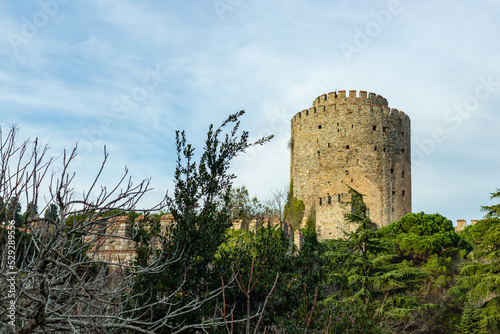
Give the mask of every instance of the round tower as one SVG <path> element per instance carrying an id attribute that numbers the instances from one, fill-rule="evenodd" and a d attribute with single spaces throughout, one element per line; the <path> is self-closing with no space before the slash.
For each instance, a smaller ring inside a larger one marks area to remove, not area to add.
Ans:
<path id="1" fill-rule="evenodd" d="M 313 208 L 316 212 L 316 229 L 320 240 L 343 237 L 342 230 L 349 231 L 356 227 L 345 222 L 344 214 L 350 211 L 348 191 L 348 185 L 364 195 L 364 200 L 368 207 L 370 219 L 380 227 L 397 220 L 405 214 L 411 212 L 411 163 L 410 140 L 410 118 L 403 112 L 389 108 L 387 100 L 381 96 L 373 93 L 350 91 L 347 97 L 345 90 L 322 95 L 315 99 L 312 107 L 296 114 L 291 121 L 291 179 L 293 183 L 293 195 L 304 202 L 306 207 L 304 221 Z"/>

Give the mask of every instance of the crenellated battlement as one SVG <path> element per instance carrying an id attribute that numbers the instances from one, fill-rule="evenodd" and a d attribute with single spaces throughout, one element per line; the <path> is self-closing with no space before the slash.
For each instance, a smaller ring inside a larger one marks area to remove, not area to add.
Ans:
<path id="1" fill-rule="evenodd" d="M 470 221 L 470 225 L 468 225 L 466 220 L 462 219 L 458 219 L 457 221 L 457 225 L 454 228 L 457 233 L 463 230 L 468 226 L 473 225 L 474 225 L 478 222 L 477 218 L 476 220 L 472 220 Z"/>
<path id="2" fill-rule="evenodd" d="M 343 103 L 356 104 L 374 104 L 384 106 L 388 106 L 388 101 L 383 97 L 374 93 L 369 92 L 365 91 L 359 91 L 359 95 L 356 90 L 349 90 L 348 92 L 344 90 L 338 90 L 340 91 L 332 92 L 325 94 L 321 95 L 313 101 L 313 106 Z"/>
<path id="3" fill-rule="evenodd" d="M 105 261 L 113 263 L 130 263 L 136 255 L 135 244 L 132 239 L 131 231 L 132 227 L 132 223 L 129 216 L 119 216 L 107 219 L 100 216 L 102 223 L 98 225 L 84 238 L 84 242 L 90 245 L 87 255 L 92 258 L 101 261 Z M 160 228 L 164 234 L 166 232 L 165 227 L 176 223 L 172 214 L 160 216 Z M 135 219 L 135 222 L 143 221 L 146 217 L 142 215 Z M 154 243 L 155 247 L 160 247 L 159 244 Z M 144 228 L 149 229 L 148 224 Z"/>
<path id="4" fill-rule="evenodd" d="M 341 89 L 340 91 L 332 92 L 318 96 L 313 102 L 312 107 L 303 110 L 297 113 L 292 119 L 292 121 L 297 121 L 303 118 L 313 115 L 331 110 L 353 109 L 362 110 L 365 106 L 369 106 L 371 112 L 379 112 L 391 117 L 402 119 L 405 122 L 409 122 L 409 118 L 405 113 L 394 108 L 389 108 L 387 99 L 381 96 L 371 92 L 351 90 L 347 91 Z"/>

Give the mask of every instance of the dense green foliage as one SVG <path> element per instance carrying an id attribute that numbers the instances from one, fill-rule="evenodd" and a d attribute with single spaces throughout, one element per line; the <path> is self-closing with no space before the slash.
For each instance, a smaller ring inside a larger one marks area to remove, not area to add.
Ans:
<path id="1" fill-rule="evenodd" d="M 287 197 L 287 201 L 285 205 L 283 217 L 285 222 L 289 223 L 295 230 L 301 227 L 301 223 L 304 216 L 305 205 L 302 200 L 300 200 L 293 196 L 293 179 L 290 183 L 290 189 Z"/>
<path id="2" fill-rule="evenodd" d="M 381 229 L 381 232 L 396 245 L 401 257 L 413 262 L 415 264 L 421 264 L 427 262 L 433 255 L 444 256 L 455 256 L 459 250 L 470 250 L 470 245 L 462 240 L 455 231 L 451 221 L 438 214 L 426 214 L 422 212 L 407 214 L 398 221 L 391 224 Z"/>
<path id="3" fill-rule="evenodd" d="M 478 222 L 477 224 L 467 227 L 462 233 L 463 237 L 474 245 L 474 249 L 469 255 L 470 260 L 462 266 L 461 275 L 459 282 L 461 286 L 468 290 L 468 294 L 480 311 L 484 326 L 492 332 L 500 332 L 500 218 L 488 218 Z"/>
<path id="4" fill-rule="evenodd" d="M 135 286 L 139 303 L 174 295 L 173 305 L 183 311 L 157 332 L 170 334 L 182 325 L 196 327 L 205 322 L 204 330 L 213 333 L 425 333 L 500 333 L 500 215 L 496 205 L 483 207 L 487 214 L 487 218 L 457 234 L 450 220 L 438 214 L 410 213 L 380 230 L 370 219 L 362 194 L 351 188 L 351 211 L 345 218 L 354 226 L 343 239 L 320 242 L 316 238 L 314 209 L 309 213 L 303 231 L 304 243 L 300 251 L 294 248 L 289 238 L 279 227 L 263 227 L 254 231 L 229 229 L 233 219 L 251 220 L 265 217 L 265 209 L 256 198 L 252 198 L 244 187 L 231 189 L 231 176 L 227 172 L 231 158 L 247 146 L 246 137 L 236 138 L 234 129 L 224 142 L 218 142 L 219 129 L 215 131 L 211 128 L 199 164 L 193 161 L 194 149 L 187 144 L 183 133 L 177 133 L 178 163 L 175 178 L 176 190 L 168 205 L 178 224 L 165 231 L 160 231 L 158 217 L 152 216 L 134 224 L 138 256 L 135 263 L 139 267 L 157 259 L 165 262 L 165 271 L 141 276 Z M 292 182 L 283 214 L 284 220 L 296 228 L 301 226 L 304 216 L 304 203 L 293 196 Z M 166 310 L 157 309 L 147 316 L 158 317 Z M 194 302 L 197 307 L 184 311 L 183 307 Z M 498 191 L 492 194 L 492 200 L 500 197 Z"/>
<path id="5" fill-rule="evenodd" d="M 13 220 L 16 227 L 21 227 L 24 221 L 21 212 L 21 205 L 18 197 L 11 197 L 5 204 L 5 200 L 0 196 L 0 222 L 4 222 Z"/>
<path id="6" fill-rule="evenodd" d="M 481 209 L 484 212 L 486 212 L 485 218 L 500 218 L 500 203 L 488 206 L 482 206 Z M 496 189 L 496 191 L 492 193 L 491 194 L 490 199 L 500 199 L 500 189 Z"/>
<path id="7" fill-rule="evenodd" d="M 176 293 L 178 306 L 205 298 L 195 314 L 189 313 L 176 319 L 176 323 L 197 323 L 216 317 L 220 326 L 213 325 L 209 331 L 216 333 L 260 332 L 275 333 L 421 333 L 500 333 L 498 327 L 500 311 L 500 218 L 496 217 L 495 206 L 485 207 L 489 217 L 457 234 L 450 220 L 438 214 L 410 213 L 380 230 L 369 218 L 363 195 L 351 188 L 351 212 L 345 217 L 353 226 L 352 232 L 346 232 L 343 239 L 318 242 L 315 232 L 315 214 L 313 209 L 307 218 L 302 249 L 296 251 L 280 228 L 263 227 L 254 232 L 245 230 L 228 230 L 232 219 L 248 220 L 265 217 L 265 209 L 256 198 L 251 198 L 245 187 L 234 189 L 212 185 L 204 196 L 201 190 L 209 186 L 214 174 L 226 178 L 225 169 L 205 170 L 206 165 L 192 163 L 192 151 L 181 134 L 178 138 L 179 156 L 187 160 L 183 166 L 180 158 L 176 175 L 176 192 L 169 208 L 179 223 L 165 238 L 159 229 L 158 220 L 138 223 L 135 236 L 138 252 L 137 265 L 144 265 L 153 258 L 181 251 L 179 260 L 168 264 L 164 272 L 144 277 L 136 286 L 137 291 L 150 291 L 149 298 Z M 304 216 L 304 203 L 293 196 L 292 182 L 283 216 L 287 222 L 299 228 Z M 217 161 L 216 147 L 210 144 L 211 131 L 202 161 Z M 211 293 L 222 288 L 224 298 L 210 299 Z M 154 241 L 161 240 L 162 246 L 151 252 Z M 163 332 L 171 333 L 167 326 Z M 221 184 L 231 184 L 228 179 Z"/>
<path id="8" fill-rule="evenodd" d="M 206 317 L 213 316 L 215 308 L 213 297 L 214 291 L 221 290 L 221 278 L 228 277 L 227 262 L 216 261 L 220 246 L 228 239 L 226 232 L 231 225 L 231 185 L 235 176 L 228 171 L 232 159 L 252 145 L 265 143 L 272 137 L 265 137 L 254 143 L 249 143 L 247 131 L 238 136 L 240 122 L 238 118 L 245 113 L 242 111 L 228 117 L 219 128 L 210 127 L 205 141 L 205 145 L 198 162 L 195 161 L 195 148 L 188 144 L 184 132 L 177 132 L 177 165 L 174 178 L 175 188 L 173 197 L 167 197 L 168 208 L 176 223 L 166 231 L 160 231 L 158 219 L 149 218 L 135 225 L 134 238 L 138 254 L 134 264 L 140 268 L 155 260 L 165 263 L 164 269 L 160 272 L 150 273 L 139 276 L 134 288 L 138 304 L 163 299 L 173 295 L 173 302 L 180 311 L 178 316 L 171 319 L 158 333 L 168 333 L 188 323 L 202 323 Z M 161 318 L 169 309 L 157 308 L 148 316 L 154 319 Z M 228 125 L 234 125 L 224 136 L 224 131 Z"/>
<path id="9" fill-rule="evenodd" d="M 486 207 L 489 216 L 457 234 L 449 220 L 438 214 L 412 213 L 380 229 L 370 220 L 362 194 L 350 188 L 352 211 L 345 217 L 356 228 L 342 239 L 318 242 L 314 227 L 314 212 L 309 215 L 304 233 L 304 245 L 297 251 L 279 227 L 263 227 L 254 232 L 228 229 L 233 218 L 253 219 L 264 215 L 263 207 L 256 198 L 251 198 L 245 188 L 223 188 L 209 184 L 210 177 L 205 176 L 206 184 L 199 181 L 206 174 L 215 173 L 189 161 L 185 166 L 178 165 L 176 197 L 171 199 L 170 207 L 178 223 L 164 230 L 160 229 L 159 214 L 146 214 L 140 221 L 136 212 L 127 212 L 133 222 L 133 237 L 136 242 L 137 257 L 134 264 L 140 267 L 157 260 L 165 262 L 164 271 L 137 276 L 134 287 L 135 303 L 151 303 L 165 296 L 174 296 L 171 305 L 181 311 L 157 333 L 173 333 L 177 325 L 199 328 L 202 323 L 210 333 L 227 333 L 226 325 L 236 333 L 252 332 L 287 333 L 500 333 L 500 219 L 494 212 L 495 205 Z M 2 214 L 18 219 L 22 224 L 30 215 L 30 208 L 23 216 L 15 198 L 11 205 L 3 206 Z M 24 248 L 29 242 L 29 234 L 16 230 L 16 240 L 25 239 L 18 243 L 19 251 L 28 255 L 32 251 Z M 43 215 L 50 221 L 58 221 L 57 207 L 50 205 Z M 179 136 L 180 155 L 189 158 L 192 152 Z M 147 317 L 159 317 L 167 310 L 153 307 Z M 218 169 L 222 176 L 219 180 L 229 182 L 224 169 Z M 245 288 L 252 287 L 246 295 L 238 286 L 237 280 Z M 0 232 L 0 244 L 5 244 L 5 230 Z M 300 209 L 300 203 L 292 198 L 290 202 Z"/>

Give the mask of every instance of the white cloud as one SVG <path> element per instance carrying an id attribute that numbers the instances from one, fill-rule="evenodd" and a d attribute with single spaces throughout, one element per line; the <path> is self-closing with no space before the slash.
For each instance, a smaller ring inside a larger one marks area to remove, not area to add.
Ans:
<path id="1" fill-rule="evenodd" d="M 394 16 L 349 62 L 340 49 L 341 42 L 353 43 L 356 33 L 375 19 L 371 13 L 386 9 L 388 3 L 342 1 L 335 4 L 324 1 L 304 2 L 284 1 L 244 1 L 220 18 L 210 2 L 174 3 L 111 1 L 71 2 L 16 53 L 9 44 L 7 33 L 21 29 L 21 17 L 40 9 L 35 3 L 30 8 L 1 3 L 0 38 L 0 121 L 4 124 L 18 123 L 26 135 L 42 137 L 56 151 L 80 141 L 82 179 L 90 176 L 90 171 L 99 164 L 104 143 L 111 154 L 109 179 L 126 165 L 140 178 L 152 177 L 154 187 L 159 189 L 149 200 L 160 194 L 163 187 L 171 186 L 175 158 L 174 129 L 187 129 L 188 140 L 200 148 L 209 123 L 219 124 L 229 113 L 246 109 L 241 125 L 255 137 L 272 132 L 277 136 L 273 142 L 237 159 L 238 182 L 246 185 L 253 194 L 266 196 L 289 179 L 288 142 L 291 116 L 308 107 L 316 96 L 338 89 L 368 90 L 386 96 L 391 106 L 404 111 L 411 117 L 414 144 L 428 137 L 436 127 L 447 131 L 448 139 L 414 171 L 413 204 L 419 210 L 440 210 L 458 218 L 477 218 L 480 214 L 478 205 L 500 184 L 500 176 L 494 166 L 499 164 L 491 143 L 499 142 L 499 88 L 456 130 L 443 117 L 448 110 L 474 93 L 480 76 L 500 79 L 497 63 L 500 55 L 498 1 L 472 3 L 445 1 L 401 2 L 401 13 Z M 123 95 L 131 96 L 141 88 L 149 68 L 165 68 L 164 80 L 126 112 L 117 109 L 115 101 Z M 481 168 L 473 165 L 471 161 L 480 161 Z M 112 130 L 103 130 L 104 121 Z"/>

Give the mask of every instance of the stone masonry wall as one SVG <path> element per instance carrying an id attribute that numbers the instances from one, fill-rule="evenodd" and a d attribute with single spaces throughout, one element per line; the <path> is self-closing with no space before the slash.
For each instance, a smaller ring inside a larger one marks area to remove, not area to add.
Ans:
<path id="1" fill-rule="evenodd" d="M 317 232 L 320 240 L 343 237 L 342 229 L 353 229 L 345 223 L 344 214 L 350 210 L 342 198 L 348 193 L 348 185 L 363 194 L 370 213 L 370 217 L 380 228 L 398 219 L 405 214 L 411 212 L 411 174 L 410 119 L 406 114 L 396 109 L 389 109 L 387 99 L 373 93 L 350 91 L 347 97 L 345 90 L 322 95 L 315 99 L 312 107 L 296 114 L 291 121 L 291 160 L 290 171 L 294 189 L 294 196 L 304 201 L 306 207 L 305 218 L 309 213 L 311 208 L 315 207 Z"/>
<path id="2" fill-rule="evenodd" d="M 93 244 L 87 255 L 95 260 L 116 263 L 129 264 L 135 257 L 135 250 L 131 235 L 131 222 L 129 216 L 114 217 L 102 223 L 102 227 L 96 229 L 94 234 L 86 237 L 86 242 Z M 160 218 L 161 229 L 164 230 L 165 226 L 173 222 L 173 215 L 165 215 Z M 140 216 L 135 219 L 138 221 L 144 218 L 144 216 Z"/>

